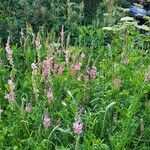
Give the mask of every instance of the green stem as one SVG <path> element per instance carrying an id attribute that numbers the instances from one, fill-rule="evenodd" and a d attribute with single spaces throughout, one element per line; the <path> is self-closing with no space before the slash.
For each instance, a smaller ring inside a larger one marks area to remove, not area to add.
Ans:
<path id="1" fill-rule="evenodd" d="M 80 136 L 78 136 L 76 140 L 75 150 L 79 150 L 79 146 Z"/>

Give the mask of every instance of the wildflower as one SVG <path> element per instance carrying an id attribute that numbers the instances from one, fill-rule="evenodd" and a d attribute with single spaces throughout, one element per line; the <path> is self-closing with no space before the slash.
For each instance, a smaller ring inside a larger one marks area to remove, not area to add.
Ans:
<path id="1" fill-rule="evenodd" d="M 59 67 L 58 70 L 57 74 L 60 75 L 62 75 L 64 71 L 65 67 L 63 65 Z"/>
<path id="2" fill-rule="evenodd" d="M 56 45 L 56 52 L 60 54 L 61 52 L 61 48 L 60 39 L 58 39 L 58 41 Z"/>
<path id="3" fill-rule="evenodd" d="M 49 91 L 47 92 L 47 96 L 49 103 L 53 98 L 53 93 L 49 88 Z"/>
<path id="4" fill-rule="evenodd" d="M 65 60 L 67 64 L 68 64 L 70 56 L 70 54 L 67 48 L 64 52 L 65 54 Z"/>
<path id="5" fill-rule="evenodd" d="M 78 63 L 78 65 L 77 63 L 75 67 L 77 68 L 75 69 L 79 71 L 81 68 L 82 64 L 81 63 Z"/>
<path id="6" fill-rule="evenodd" d="M 89 77 L 87 73 L 86 73 L 83 75 L 83 79 L 84 81 L 88 79 L 88 77 Z"/>
<path id="7" fill-rule="evenodd" d="M 83 123 L 80 122 L 80 118 L 82 111 L 83 113 L 83 109 L 82 107 L 75 118 L 75 122 L 73 123 L 73 127 L 74 133 L 80 135 L 83 131 Z"/>
<path id="8" fill-rule="evenodd" d="M 38 69 L 37 65 L 34 63 L 31 64 L 32 72 L 32 77 L 31 78 L 32 82 L 33 92 L 35 95 L 37 101 L 39 95 L 39 91 L 37 87 L 36 80 L 37 70 L 38 72 L 37 68 Z"/>
<path id="9" fill-rule="evenodd" d="M 121 80 L 119 78 L 115 78 L 114 80 L 114 84 L 118 89 L 121 85 Z"/>
<path id="10" fill-rule="evenodd" d="M 80 135 L 83 131 L 83 124 L 79 122 L 77 122 L 73 123 L 73 125 L 74 133 Z"/>
<path id="11" fill-rule="evenodd" d="M 82 60 L 83 59 L 85 58 L 85 54 L 83 52 L 81 55 Z"/>
<path id="12" fill-rule="evenodd" d="M 51 124 L 51 121 L 47 113 L 44 117 L 43 122 L 43 124 L 45 128 L 49 128 Z"/>
<path id="13" fill-rule="evenodd" d="M 91 70 L 90 71 L 89 75 L 91 79 L 95 79 L 96 77 L 96 72 L 97 74 L 96 67 L 93 66 Z"/>
<path id="14" fill-rule="evenodd" d="M 55 63 L 54 64 L 53 69 L 54 73 L 57 73 L 57 71 L 59 67 L 59 65 Z"/>
<path id="15" fill-rule="evenodd" d="M 41 37 L 39 33 L 38 34 L 35 41 L 36 47 L 37 49 L 41 49 L 42 45 L 41 44 Z"/>
<path id="16" fill-rule="evenodd" d="M 81 68 L 82 64 L 80 63 L 76 64 L 73 64 L 71 67 L 71 74 L 73 77 L 76 73 L 76 72 L 81 70 Z"/>
<path id="17" fill-rule="evenodd" d="M 32 70 L 36 70 L 37 69 L 37 65 L 34 63 L 32 63 L 31 66 Z"/>
<path id="18" fill-rule="evenodd" d="M 5 96 L 5 100 L 6 99 L 10 102 L 14 100 L 14 96 L 11 94 L 6 94 Z"/>
<path id="19" fill-rule="evenodd" d="M 92 79 L 95 79 L 96 78 L 97 70 L 96 72 L 96 67 L 94 65 L 91 70 L 91 68 L 89 68 L 87 69 L 86 74 L 87 75 Z"/>
<path id="20" fill-rule="evenodd" d="M 7 58 L 9 62 L 12 66 L 14 65 L 13 62 L 13 58 L 12 53 L 13 53 L 11 48 L 10 47 L 10 37 L 8 37 L 5 49 L 7 54 Z"/>
<path id="21" fill-rule="evenodd" d="M 8 80 L 8 83 L 11 90 L 14 91 L 15 86 L 14 85 L 12 80 Z"/>
<path id="22" fill-rule="evenodd" d="M 80 81 L 81 81 L 81 76 L 78 76 L 77 80 Z"/>
<path id="23" fill-rule="evenodd" d="M 48 72 L 50 64 L 49 65 L 49 60 L 48 59 L 43 61 L 42 74 L 42 79 L 44 79 L 48 76 Z"/>
<path id="24" fill-rule="evenodd" d="M 12 80 L 8 80 L 8 84 L 10 89 L 10 93 L 7 93 L 5 96 L 5 100 L 6 98 L 9 102 L 14 101 L 15 97 L 15 91 L 14 93 L 15 87 Z"/>
<path id="25" fill-rule="evenodd" d="M 30 113 L 32 109 L 32 105 L 29 103 L 27 103 L 25 107 L 25 112 L 29 113 L 29 111 Z"/>
<path id="26" fill-rule="evenodd" d="M 76 69 L 74 63 L 71 67 L 71 74 L 73 77 L 76 73 Z"/>

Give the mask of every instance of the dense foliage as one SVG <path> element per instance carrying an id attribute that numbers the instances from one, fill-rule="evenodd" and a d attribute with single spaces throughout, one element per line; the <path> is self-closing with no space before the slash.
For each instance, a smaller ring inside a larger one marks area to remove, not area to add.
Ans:
<path id="1" fill-rule="evenodd" d="M 0 149 L 32 150 L 73 150 L 129 150 L 133 149 L 138 150 L 148 150 L 150 146 L 150 142 L 149 138 L 150 132 L 150 51 L 149 27 L 145 26 L 139 26 L 131 17 L 123 17 L 127 14 L 115 5 L 126 5 L 123 0 L 118 2 L 110 1 L 99 2 L 96 11 L 90 14 L 90 10 L 95 9 L 93 4 L 88 10 L 88 2 L 85 7 L 81 1 L 72 2 L 68 0 L 60 1 L 62 0 L 38 0 L 34 1 L 30 0 L 9 0 L 7 1 L 0 1 L 0 12 L 4 15 L 0 15 L 0 36 L 5 42 L 0 46 L 0 145 Z M 99 8 L 103 8 L 103 11 L 99 11 Z M 95 0 L 96 4 L 99 1 Z"/>
<path id="2" fill-rule="evenodd" d="M 105 17 L 103 14 L 108 12 L 112 12 L 113 9 L 116 4 L 127 6 L 127 1 L 114 1 L 106 0 L 102 1 L 96 0 L 75 0 L 77 1 L 69 0 L 0 0 L 0 38 L 4 40 L 6 43 L 6 39 L 8 35 L 12 36 L 13 40 L 18 41 L 19 37 L 19 32 L 22 30 L 20 29 L 25 30 L 27 24 L 28 24 L 32 25 L 34 32 L 36 32 L 37 33 L 40 27 L 44 28 L 45 32 L 49 31 L 53 28 L 57 32 L 63 24 L 66 28 L 67 31 L 68 29 L 73 32 L 77 32 L 77 26 L 82 25 L 89 25 L 94 23 L 95 22 L 99 22 L 94 24 L 100 26 L 104 25 L 103 21 Z"/>

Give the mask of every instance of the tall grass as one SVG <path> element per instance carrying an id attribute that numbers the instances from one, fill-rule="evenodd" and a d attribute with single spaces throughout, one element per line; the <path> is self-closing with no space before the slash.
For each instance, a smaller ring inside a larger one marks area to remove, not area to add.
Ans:
<path id="1" fill-rule="evenodd" d="M 87 27 L 79 27 L 79 37 L 75 40 L 75 44 L 70 44 L 72 39 L 70 37 L 71 33 L 67 33 L 64 25 L 56 34 L 53 30 L 46 36 L 41 30 L 36 36 L 32 31 L 32 27 L 27 27 L 27 33 L 22 34 L 19 45 L 14 45 L 12 40 L 8 38 L 6 48 L 0 47 L 0 95 L 1 99 L 0 108 L 0 149 L 78 149 L 112 149 L 116 150 L 129 149 L 149 149 L 150 143 L 149 138 L 150 130 L 149 126 L 150 120 L 150 99 L 149 95 L 150 89 L 150 58 L 149 49 L 142 50 L 144 40 L 142 35 L 138 33 L 134 27 L 125 25 L 124 29 L 112 31 L 108 31 L 91 26 Z"/>

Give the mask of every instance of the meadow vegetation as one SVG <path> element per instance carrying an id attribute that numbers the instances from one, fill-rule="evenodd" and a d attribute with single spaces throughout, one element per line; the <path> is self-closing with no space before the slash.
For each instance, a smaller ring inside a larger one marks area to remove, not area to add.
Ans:
<path id="1" fill-rule="evenodd" d="M 83 2 L 78 1 L 78 4 L 73 2 L 67 1 L 67 5 L 61 5 L 62 1 L 42 1 L 35 1 L 39 5 L 42 12 L 47 11 L 42 17 L 38 16 L 41 20 L 36 19 L 37 11 L 34 16 L 35 18 L 30 17 L 35 10 L 32 8 L 28 14 L 24 12 L 15 13 L 11 17 L 7 14 L 12 8 L 8 6 L 5 12 L 7 17 L 3 15 L 0 18 L 1 23 L 0 28 L 1 37 L 0 56 L 0 149 L 9 150 L 73 150 L 148 150 L 150 146 L 150 139 L 149 141 L 150 129 L 150 65 L 149 28 L 137 26 L 135 21 L 127 17 L 127 15 L 119 6 L 123 1 L 111 1 L 111 7 L 109 2 L 101 2 L 97 7 L 93 20 L 88 20 L 84 14 L 85 8 Z M 16 3 L 20 2 L 20 5 L 30 6 L 34 7 L 31 1 L 26 1 L 14 1 L 15 9 L 18 10 Z M 4 2 L 0 2 L 0 7 L 4 6 L 9 3 Z M 18 22 L 16 15 L 20 17 L 22 22 Z M 67 9 L 67 18 L 65 13 Z M 17 24 L 13 24 L 15 20 Z M 140 32 L 144 29 L 144 33 Z M 37 20 L 42 22 L 37 23 Z M 5 23 L 10 26 L 5 26 Z M 55 5 L 57 8 L 53 9 Z"/>

